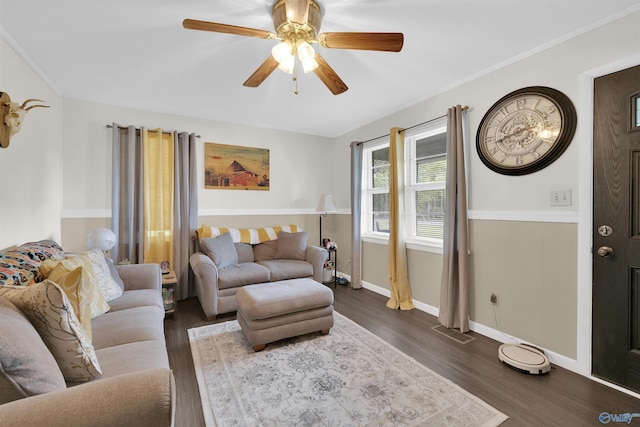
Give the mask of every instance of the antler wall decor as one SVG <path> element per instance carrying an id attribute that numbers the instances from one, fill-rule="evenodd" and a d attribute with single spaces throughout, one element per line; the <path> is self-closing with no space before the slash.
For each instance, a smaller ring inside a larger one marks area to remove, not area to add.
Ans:
<path id="1" fill-rule="evenodd" d="M 11 137 L 20 131 L 26 113 L 30 110 L 37 107 L 48 108 L 50 106 L 37 104 L 36 105 L 26 106 L 31 102 L 46 102 L 38 99 L 27 99 L 20 105 L 15 102 L 11 102 L 9 95 L 5 92 L 0 92 L 0 119 L 2 119 L 0 125 L 0 147 L 5 148 L 9 146 Z"/>

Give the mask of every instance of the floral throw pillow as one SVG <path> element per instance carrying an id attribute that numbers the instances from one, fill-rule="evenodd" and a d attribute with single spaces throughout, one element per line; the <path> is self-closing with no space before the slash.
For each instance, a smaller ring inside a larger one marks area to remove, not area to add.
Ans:
<path id="1" fill-rule="evenodd" d="M 10 301 L 24 313 L 39 334 L 56 361 L 66 381 L 71 382 L 89 381 L 101 376 L 101 369 L 94 349 L 74 311 L 70 302 L 66 295 L 59 286 L 48 280 L 26 287 L 0 287 L 0 294 Z"/>
<path id="2" fill-rule="evenodd" d="M 12 251 L 6 251 L 0 252 L 0 286 L 26 286 L 34 283 L 39 273 L 39 268 L 40 262 L 30 258 L 29 256 L 21 252 L 16 250 Z"/>

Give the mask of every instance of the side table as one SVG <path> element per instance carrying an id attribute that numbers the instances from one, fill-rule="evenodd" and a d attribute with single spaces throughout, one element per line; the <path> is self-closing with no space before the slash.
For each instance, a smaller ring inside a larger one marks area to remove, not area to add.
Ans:
<path id="1" fill-rule="evenodd" d="M 333 273 L 331 281 L 325 282 L 323 281 L 324 285 L 325 284 L 333 282 L 334 288 L 336 288 L 337 282 L 337 248 L 333 247 L 334 248 L 328 248 L 327 250 L 329 254 L 328 261 L 332 262 L 332 267 Z"/>
<path id="2" fill-rule="evenodd" d="M 175 319 L 177 308 L 177 302 L 175 297 L 177 284 L 177 278 L 175 273 L 172 269 L 168 274 L 162 274 L 162 296 L 164 305 L 165 313 L 165 317 L 170 315 L 174 321 Z"/>

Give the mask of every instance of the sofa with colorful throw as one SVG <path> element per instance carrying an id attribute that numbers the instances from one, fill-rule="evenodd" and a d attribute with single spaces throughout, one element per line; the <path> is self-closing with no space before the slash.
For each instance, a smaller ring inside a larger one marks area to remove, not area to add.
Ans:
<path id="1" fill-rule="evenodd" d="M 322 283 L 323 264 L 328 258 L 328 252 L 319 246 L 307 245 L 307 233 L 294 225 L 252 229 L 223 228 L 202 226 L 195 232 L 199 250 L 190 257 L 190 264 L 195 276 L 196 293 L 208 320 L 215 319 L 216 315 L 237 311 L 236 292 L 242 286 L 253 284 L 300 278 L 309 278 Z"/>
<path id="2" fill-rule="evenodd" d="M 28 244 L 0 252 L 0 425 L 39 425 L 63 426 L 81 425 L 104 426 L 126 425 L 147 426 L 170 426 L 174 424 L 175 384 L 169 365 L 164 335 L 164 311 L 161 293 L 161 272 L 157 264 L 114 266 L 99 249 L 73 255 L 65 253 L 57 243 L 47 240 Z"/>

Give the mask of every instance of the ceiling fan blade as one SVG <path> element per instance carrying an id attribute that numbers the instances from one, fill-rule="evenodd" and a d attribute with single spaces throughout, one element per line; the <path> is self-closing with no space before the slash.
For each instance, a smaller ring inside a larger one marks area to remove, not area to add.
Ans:
<path id="1" fill-rule="evenodd" d="M 183 27 L 187 29 L 206 31 L 254 37 L 268 39 L 275 38 L 275 34 L 269 31 L 238 26 L 190 19 L 185 19 L 183 22 Z"/>
<path id="2" fill-rule="evenodd" d="M 258 87 L 279 65 L 277 61 L 270 55 L 269 56 L 266 61 L 262 64 L 256 70 L 243 84 L 244 86 L 249 87 Z"/>
<path id="3" fill-rule="evenodd" d="M 305 25 L 308 21 L 309 7 L 309 0 L 285 0 L 286 17 L 291 21 L 301 25 Z"/>
<path id="4" fill-rule="evenodd" d="M 320 55 L 316 53 L 315 58 L 319 66 L 313 71 L 320 79 L 329 89 L 334 95 L 338 95 L 348 90 L 347 86 L 341 79 L 337 74 L 329 65 Z"/>
<path id="5" fill-rule="evenodd" d="M 318 41 L 320 45 L 326 48 L 347 49 L 382 51 L 398 52 L 402 49 L 404 38 L 402 33 L 375 33 L 353 32 L 329 32 L 320 34 Z"/>

